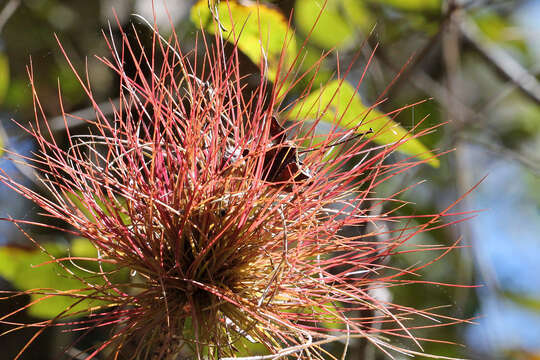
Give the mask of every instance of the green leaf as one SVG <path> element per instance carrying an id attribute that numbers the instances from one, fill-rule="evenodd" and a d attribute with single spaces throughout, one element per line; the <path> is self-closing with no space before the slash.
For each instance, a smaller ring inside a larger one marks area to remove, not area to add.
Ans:
<path id="1" fill-rule="evenodd" d="M 493 11 L 485 11 L 485 8 L 484 11 L 480 11 L 476 14 L 474 14 L 473 18 L 481 31 L 488 39 L 501 45 L 506 45 L 514 48 L 524 54 L 528 53 L 528 48 L 524 37 L 516 36 L 515 27 L 509 19 L 505 18 Z"/>
<path id="2" fill-rule="evenodd" d="M 355 0 L 340 0 L 343 8 L 343 12 L 351 23 L 357 26 L 361 29 L 365 31 L 370 31 L 376 23 L 377 19 L 373 15 L 365 4 L 366 3 L 361 1 Z"/>
<path id="3" fill-rule="evenodd" d="M 353 28 L 343 17 L 338 10 L 338 1 L 328 1 L 323 11 L 319 2 L 311 0 L 296 0 L 295 22 L 297 26 L 304 34 L 309 35 L 309 40 L 313 43 L 324 48 L 343 47 L 349 44 L 353 38 Z"/>
<path id="4" fill-rule="evenodd" d="M 194 24 L 211 33 L 222 31 L 223 37 L 233 44 L 238 40 L 238 48 L 256 64 L 259 65 L 267 63 L 268 69 L 268 78 L 272 81 L 276 82 L 277 70 L 281 55 L 284 50 L 284 66 L 289 65 L 296 56 L 296 40 L 292 31 L 288 26 L 288 21 L 279 11 L 254 2 L 244 5 L 232 1 L 219 3 L 215 7 L 214 14 L 210 10 L 207 0 L 200 0 L 191 9 L 191 19 Z M 220 30 L 215 17 L 219 18 L 222 29 Z"/>
<path id="5" fill-rule="evenodd" d="M 18 289 L 22 291 L 35 289 L 73 290 L 85 288 L 86 284 L 82 283 L 71 275 L 57 263 L 43 264 L 52 260 L 48 254 L 58 258 L 76 255 L 69 251 L 69 246 L 55 243 L 46 243 L 42 245 L 48 253 L 43 252 L 39 249 L 26 249 L 14 247 L 0 247 L 0 275 L 8 280 Z M 76 302 L 78 300 L 68 296 L 53 296 L 36 303 L 28 308 L 29 315 L 40 318 L 53 318 Z M 82 261 L 76 260 L 77 266 L 68 261 L 63 261 L 64 266 L 70 271 L 92 283 L 100 286 L 105 281 L 100 277 L 83 270 L 82 268 L 92 271 L 97 271 L 97 263 L 90 261 Z M 68 311 L 72 315 L 78 311 L 83 311 L 92 307 L 107 304 L 103 301 L 93 300 L 84 300 Z M 92 247 L 88 240 L 79 239 L 74 242 L 73 249 L 81 256 L 87 256 L 91 254 L 90 247 Z M 31 294 L 31 302 L 43 297 L 43 295 Z M 53 290 L 49 290 L 45 292 L 53 293 Z M 79 313 L 73 316 L 81 316 Z M 93 254 L 97 253 L 94 248 Z M 126 277 L 123 273 L 121 277 Z"/>
<path id="6" fill-rule="evenodd" d="M 0 104 L 2 104 L 9 88 L 9 78 L 10 80 L 9 64 L 7 56 L 3 53 L 0 53 Z M 3 153 L 4 140 L 0 135 L 0 157 Z"/>
<path id="7" fill-rule="evenodd" d="M 370 109 L 363 104 L 355 88 L 348 83 L 334 80 L 325 87 L 313 92 L 295 104 L 293 108 L 287 112 L 286 116 L 291 120 L 318 119 L 332 124 L 339 122 L 339 126 L 346 128 L 353 128 L 362 123 L 358 128 L 358 132 L 362 133 L 372 129 L 374 133 L 366 135 L 376 143 L 385 145 L 394 143 L 405 139 L 409 139 L 399 146 L 398 150 L 406 154 L 416 156 L 422 159 L 429 159 L 428 163 L 434 167 L 439 167 L 439 159 L 432 158 L 433 154 L 416 138 L 411 138 L 409 132 L 393 121 L 389 117 L 374 109 Z"/>
<path id="8" fill-rule="evenodd" d="M 88 239 L 82 238 L 74 238 L 71 243 L 71 255 L 75 257 L 81 257 L 96 258 L 98 254 L 97 250 Z"/>
<path id="9" fill-rule="evenodd" d="M 368 30 L 375 22 L 371 17 L 368 11 L 363 3 L 356 0 L 329 0 L 323 9 L 324 1 L 302 0 L 297 0 L 295 7 L 295 22 L 299 30 L 308 35 L 311 42 L 323 48 L 330 49 L 335 47 L 342 48 L 349 46 L 356 40 L 355 33 L 355 26 L 363 30 Z"/>
<path id="10" fill-rule="evenodd" d="M 377 2 L 389 5 L 398 9 L 408 11 L 428 11 L 439 10 L 441 7 L 441 0 L 378 0 L 372 2 Z"/>

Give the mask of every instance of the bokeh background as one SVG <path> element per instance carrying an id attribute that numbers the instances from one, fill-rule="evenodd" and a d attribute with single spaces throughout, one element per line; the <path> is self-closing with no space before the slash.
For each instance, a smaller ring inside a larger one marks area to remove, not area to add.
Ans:
<path id="1" fill-rule="evenodd" d="M 374 47 L 379 46 L 359 91 L 365 104 L 373 104 L 389 83 L 396 79 L 379 110 L 388 111 L 425 99 L 429 100 L 403 112 L 396 119 L 409 130 L 428 115 L 421 127 L 447 123 L 420 140 L 430 148 L 439 151 L 454 150 L 441 157 L 440 168 L 424 165 L 379 191 L 388 193 L 401 185 L 427 180 L 402 196 L 413 204 L 400 210 L 405 214 L 439 212 L 479 183 L 460 205 L 462 211 L 480 210 L 472 220 L 423 236 L 415 241 L 449 246 L 460 238 L 466 247 L 456 250 L 425 270 L 424 278 L 431 281 L 482 286 L 475 288 L 420 286 L 390 289 L 390 295 L 398 302 L 421 308 L 437 305 L 449 305 L 451 315 L 462 318 L 477 317 L 474 323 L 426 331 L 430 338 L 444 339 L 459 344 L 427 343 L 424 350 L 438 355 L 483 359 L 540 359 L 540 85 L 540 0 L 447 0 L 328 0 L 315 29 L 311 29 L 324 4 L 322 0 L 286 0 L 267 3 L 288 16 L 294 10 L 291 19 L 299 37 L 308 37 L 305 64 L 316 58 L 325 50 L 336 49 L 321 68 L 321 78 L 330 77 L 340 63 L 343 68 L 359 53 L 360 59 L 347 77 L 353 83 L 359 79 L 362 68 Z M 83 70 L 87 65 L 96 99 L 106 102 L 118 92 L 115 79 L 94 56 L 108 54 L 102 31 L 116 33 L 113 7 L 120 22 L 144 34 L 144 26 L 132 14 L 152 18 L 151 0 L 2 0 L 0 5 L 0 139 L 5 149 L 30 155 L 34 145 L 10 119 L 25 124 L 33 119 L 32 95 L 27 72 L 31 60 L 44 111 L 61 137 L 63 122 L 54 116 L 59 115 L 58 86 L 60 82 L 66 111 L 88 114 L 88 102 L 59 49 L 54 33 L 77 68 Z M 193 0 L 156 0 L 157 22 L 165 29 L 171 25 L 162 5 L 165 1 L 183 46 L 188 50 L 195 40 L 196 26 L 188 19 Z M 49 359 L 70 358 L 62 350 L 74 336 L 54 330 L 48 332 L 29 349 L 26 359 Z M 36 220 L 38 209 L 5 187 L 0 185 L 0 216 Z M 13 224 L 0 221 L 0 244 L 26 249 L 30 244 Z M 1 358 L 10 359 L 32 334 L 27 330 L 0 338 Z M 0 159 L 0 168 L 12 176 L 32 184 L 32 176 L 10 161 L 5 153 Z M 32 235 L 42 241 L 65 243 L 70 241 L 62 234 L 31 229 Z M 13 274 L 0 279 L 0 287 L 9 290 L 25 284 Z M 419 262 L 419 254 L 409 254 L 391 260 L 404 267 Z M 0 315 L 11 311 L 29 299 L 0 303 Z M 351 359 L 379 359 L 380 355 L 369 351 L 350 355 Z M 20 314 L 19 320 L 30 320 L 32 314 Z M 406 62 L 407 67 L 396 77 Z"/>

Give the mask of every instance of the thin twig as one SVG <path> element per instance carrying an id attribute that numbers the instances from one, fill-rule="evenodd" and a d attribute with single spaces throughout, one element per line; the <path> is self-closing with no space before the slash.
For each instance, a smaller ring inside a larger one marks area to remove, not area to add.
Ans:
<path id="1" fill-rule="evenodd" d="M 440 38 L 446 29 L 455 11 L 462 8 L 461 6 L 451 6 L 445 13 L 439 24 L 437 32 L 433 35 L 431 37 L 421 49 L 413 55 L 413 58 L 394 83 L 391 90 L 394 92 L 403 84 L 405 84 L 407 79 L 414 73 L 418 65 L 422 63 L 422 62 L 439 43 L 440 45 Z"/>
<path id="2" fill-rule="evenodd" d="M 461 33 L 464 39 L 492 66 L 502 75 L 507 79 L 515 84 L 522 92 L 526 96 L 540 105 L 540 84 L 534 76 L 510 55 L 494 43 L 488 40 L 481 32 L 473 21 L 464 17 L 458 24 Z"/>
<path id="3" fill-rule="evenodd" d="M 518 162 L 536 175 L 540 177 L 540 159 L 532 159 L 528 157 L 520 152 L 510 149 L 491 140 L 487 140 L 480 138 L 477 136 L 469 136 L 461 133 L 460 138 L 467 143 L 480 145 L 488 150 L 496 153 L 497 154 Z"/>
<path id="4" fill-rule="evenodd" d="M 12 15 L 16 10 L 20 4 L 20 0 L 10 0 L 4 7 L 0 13 L 0 33 L 1 33 L 5 25 Z"/>
<path id="5" fill-rule="evenodd" d="M 458 136 L 464 136 L 461 131 L 467 126 L 470 128 L 480 128 L 483 132 L 488 133 L 495 138 L 499 136 L 492 128 L 485 124 L 489 119 L 487 115 L 482 111 L 477 111 L 472 109 L 451 93 L 446 88 L 436 81 L 423 71 L 417 70 L 414 77 L 410 77 L 410 83 L 416 88 L 429 94 L 457 121 L 454 111 L 459 108 L 463 116 L 467 121 L 456 124 L 454 133 Z M 471 137 L 465 137 L 465 141 L 487 147 L 491 151 L 498 151 L 506 157 L 517 161 L 535 174 L 540 174 L 540 168 L 536 159 L 532 159 L 526 155 L 496 143 L 481 140 Z M 443 144 L 440 148 L 447 148 L 450 144 Z M 384 63 L 390 67 L 388 63 Z"/>

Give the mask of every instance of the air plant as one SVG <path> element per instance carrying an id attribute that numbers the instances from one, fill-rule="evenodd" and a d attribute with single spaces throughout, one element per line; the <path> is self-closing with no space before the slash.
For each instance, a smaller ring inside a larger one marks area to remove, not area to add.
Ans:
<path id="1" fill-rule="evenodd" d="M 434 322 L 423 327 L 459 322 L 434 310 L 416 309 L 376 297 L 375 289 L 425 282 L 409 278 L 427 264 L 404 269 L 392 268 L 385 260 L 401 251 L 404 244 L 416 234 L 444 226 L 440 221 L 454 205 L 440 213 L 417 218 L 398 215 L 397 211 L 404 203 L 397 198 L 405 189 L 381 198 L 376 190 L 380 184 L 405 171 L 428 161 L 409 158 L 392 162 L 387 158 L 411 137 L 422 136 L 428 129 L 384 146 L 374 146 L 367 134 L 334 125 L 329 133 L 317 134 L 318 119 L 285 118 L 295 103 L 285 105 L 284 96 L 304 75 L 293 76 L 293 68 L 282 70 L 274 85 L 265 81 L 262 69 L 260 85 L 248 93 L 240 70 L 237 47 L 229 53 L 219 32 L 213 39 L 199 37 L 198 45 L 204 59 L 182 53 L 175 32 L 166 40 L 154 28 L 152 49 L 144 49 L 138 38 L 130 41 L 124 32 L 120 46 L 108 39 L 112 57 L 99 59 L 120 77 L 119 101 L 112 116 L 104 114 L 93 97 L 89 78 L 77 77 L 95 109 L 96 119 L 84 119 L 92 130 L 89 136 L 72 136 L 63 109 L 69 146 L 66 150 L 55 140 L 36 92 L 31 64 L 29 68 L 37 122 L 24 129 L 35 139 L 39 151 L 34 158 L 20 158 L 34 168 L 47 192 L 36 192 L 3 173 L 0 178 L 10 188 L 36 203 L 49 216 L 65 223 L 65 232 L 88 239 L 97 251 L 97 257 L 52 257 L 50 261 L 81 281 L 81 288 L 72 290 L 36 289 L 24 292 L 44 295 L 29 306 L 50 297 L 71 297 L 74 303 L 52 320 L 19 326 L 36 328 L 38 334 L 48 327 L 70 325 L 72 331 L 86 332 L 103 326 L 111 330 L 108 339 L 85 351 L 88 360 L 100 354 L 113 358 L 174 359 L 190 356 L 213 359 L 237 356 L 239 351 L 249 352 L 249 343 L 263 344 L 267 360 L 287 356 L 321 359 L 327 355 L 324 345 L 339 340 L 347 346 L 360 337 L 390 356 L 396 351 L 411 355 L 423 352 L 410 320 L 416 318 Z M 90 277 L 81 277 L 65 264 L 83 261 L 95 265 Z M 131 275 L 123 281 L 113 280 L 113 274 L 126 268 Z M 136 65 L 135 75 L 129 75 L 125 68 L 126 58 Z M 409 339 L 419 352 L 393 342 Z M 446 254 L 453 247 L 431 247 Z M 84 301 L 92 306 L 74 310 Z M 371 211 L 385 204 L 384 212 Z M 0 320 L 9 321 L 9 314 Z"/>

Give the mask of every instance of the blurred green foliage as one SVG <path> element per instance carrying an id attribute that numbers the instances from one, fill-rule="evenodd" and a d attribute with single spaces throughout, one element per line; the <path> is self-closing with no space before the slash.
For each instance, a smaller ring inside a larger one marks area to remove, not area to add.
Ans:
<path id="1" fill-rule="evenodd" d="M 97 307 L 107 304 L 102 300 L 88 300 L 80 301 L 75 297 L 70 297 L 69 290 L 79 289 L 84 285 L 70 274 L 73 273 L 78 277 L 96 285 L 103 285 L 105 282 L 102 276 L 98 275 L 101 270 L 96 262 L 85 260 L 58 260 L 69 256 L 78 257 L 97 258 L 97 251 L 87 239 L 75 238 L 70 245 L 56 242 L 45 243 L 41 244 L 43 250 L 38 248 L 28 249 L 8 246 L 0 248 L 0 275 L 11 282 L 15 287 L 22 290 L 41 289 L 42 295 L 32 293 L 30 301 L 35 303 L 27 309 L 29 315 L 39 318 L 51 319 L 66 311 L 65 315 L 80 317 L 88 314 L 79 312 L 90 307 Z M 128 280 L 126 271 L 116 272 L 110 264 L 103 264 L 103 270 L 111 272 L 109 277 L 111 281 L 119 282 Z M 56 294 L 61 293 L 66 290 L 65 296 L 48 296 L 48 294 Z M 87 290 L 82 293 L 94 294 L 96 290 Z"/>
<path id="2" fill-rule="evenodd" d="M 9 61 L 6 55 L 5 54 L 0 52 L 0 104 L 2 104 L 4 100 L 6 94 L 9 88 L 9 80 L 10 76 L 9 69 Z"/>

